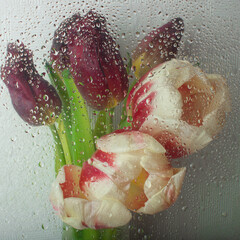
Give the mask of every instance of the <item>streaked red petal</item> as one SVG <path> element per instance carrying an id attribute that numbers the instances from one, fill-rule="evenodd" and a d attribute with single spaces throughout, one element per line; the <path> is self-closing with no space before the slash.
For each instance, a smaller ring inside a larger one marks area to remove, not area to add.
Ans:
<path id="1" fill-rule="evenodd" d="M 75 197 L 80 198 L 85 198 L 85 197 L 81 190 L 79 186 L 79 182 L 81 174 L 81 170 L 77 167 L 73 165 L 65 165 L 64 167 L 65 177 L 65 181 L 66 182 L 58 184 L 61 186 L 63 193 L 63 198 Z"/>

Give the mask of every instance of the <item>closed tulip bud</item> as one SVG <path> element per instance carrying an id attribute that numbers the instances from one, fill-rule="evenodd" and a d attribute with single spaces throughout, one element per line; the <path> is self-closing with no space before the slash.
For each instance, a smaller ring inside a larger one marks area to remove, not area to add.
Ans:
<path id="1" fill-rule="evenodd" d="M 33 55 L 31 51 L 25 48 L 24 43 L 9 43 L 7 50 L 7 55 L 5 64 L 1 70 L 2 78 L 7 87 L 9 91 L 13 106 L 19 115 L 23 120 L 31 125 L 37 126 L 46 124 L 47 125 L 52 124 L 61 111 L 61 101 L 56 91 L 52 85 L 51 85 L 39 75 L 34 65 L 33 60 Z"/>
<path id="2" fill-rule="evenodd" d="M 95 109 L 100 110 L 114 107 L 119 102 L 123 100 L 127 93 L 128 87 L 128 79 L 126 70 L 118 49 L 115 42 L 107 30 L 105 18 L 91 11 L 82 17 L 77 14 L 68 19 L 62 23 L 55 33 L 51 52 L 51 56 L 53 63 L 55 69 L 63 70 L 65 68 L 69 68 L 76 85 L 89 106 Z"/>
<path id="3" fill-rule="evenodd" d="M 174 59 L 157 66 L 142 77 L 130 92 L 127 102 L 128 115 L 133 117 L 133 129 L 149 134 L 159 141 L 167 151 L 166 155 L 170 158 L 177 158 L 194 152 L 201 149 L 211 142 L 224 125 L 226 112 L 230 112 L 230 102 L 228 89 L 225 79 L 219 75 L 215 74 L 205 74 L 200 68 L 195 67 L 186 61 Z"/>
<path id="4" fill-rule="evenodd" d="M 82 229 L 86 227 L 93 228 L 101 228 L 121 226 L 129 222 L 132 216 L 130 210 L 139 213 L 154 214 L 167 208 L 175 202 L 180 192 L 186 169 L 184 168 L 172 168 L 165 155 L 165 149 L 152 137 L 146 134 L 136 131 L 129 131 L 127 132 L 117 132 L 104 136 L 97 141 L 97 150 L 94 154 L 88 161 L 84 163 L 82 168 L 74 166 L 65 166 L 58 176 L 53 185 L 50 197 L 53 206 L 58 212 L 63 221 L 78 229 Z"/>
<path id="5" fill-rule="evenodd" d="M 157 65 L 164 62 L 176 57 L 179 45 L 184 29 L 184 24 L 182 18 L 175 18 L 166 24 L 149 33 L 146 37 L 143 38 L 141 42 L 134 51 L 132 57 L 132 65 L 135 72 L 136 77 L 139 78 L 141 77 L 151 69 Z"/>

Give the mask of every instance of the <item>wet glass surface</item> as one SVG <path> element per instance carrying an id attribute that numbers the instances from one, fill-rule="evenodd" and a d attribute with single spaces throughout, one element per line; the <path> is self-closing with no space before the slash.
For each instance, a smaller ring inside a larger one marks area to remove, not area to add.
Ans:
<path id="1" fill-rule="evenodd" d="M 107 27 L 119 46 L 122 56 L 127 60 L 127 53 L 132 51 L 146 34 L 152 30 L 166 23 L 172 18 L 180 17 L 184 20 L 185 28 L 177 58 L 188 60 L 194 64 L 198 64 L 204 72 L 220 74 L 226 78 L 229 88 L 232 105 L 231 111 L 228 115 L 224 128 L 207 147 L 187 157 L 172 160 L 172 164 L 177 167 L 188 167 L 181 193 L 175 204 L 168 209 L 153 216 L 134 214 L 132 220 L 129 224 L 129 235 L 131 239 L 239 239 L 240 210 L 239 206 L 240 196 L 240 154 L 239 145 L 240 141 L 239 118 L 240 103 L 239 99 L 240 59 L 240 40 L 239 16 L 240 6 L 238 1 L 232 0 L 227 3 L 222 1 L 164 1 L 126 0 L 69 1 L 11 0 L 7 1 L 1 0 L 0 17 L 0 64 L 4 63 L 7 44 L 18 39 L 34 52 L 34 62 L 39 73 L 46 73 L 44 66 L 44 59 L 48 60 L 54 32 L 61 22 L 75 13 L 85 14 L 91 9 L 105 16 L 107 20 Z M 54 144 L 50 130 L 46 127 L 31 127 L 17 115 L 11 103 L 10 96 L 4 83 L 0 80 L 0 129 L 1 133 L 0 142 L 1 149 L 0 188 L 1 192 L 0 197 L 0 238 L 8 240 L 13 239 L 61 239 L 62 223 L 55 214 L 49 201 L 50 185 L 55 177 L 54 170 Z M 116 117 L 120 118 L 120 106 L 115 111 Z"/>

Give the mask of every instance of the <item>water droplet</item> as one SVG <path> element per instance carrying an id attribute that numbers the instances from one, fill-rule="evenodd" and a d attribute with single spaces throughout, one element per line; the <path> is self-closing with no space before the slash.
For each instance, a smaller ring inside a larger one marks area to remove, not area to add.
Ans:
<path id="1" fill-rule="evenodd" d="M 183 206 L 182 209 L 182 211 L 186 211 L 187 207 L 188 206 Z"/>
<path id="2" fill-rule="evenodd" d="M 153 122 L 155 123 L 153 124 L 158 124 L 158 119 L 156 118 L 154 118 Z"/>
<path id="3" fill-rule="evenodd" d="M 224 211 L 224 213 L 223 211 L 221 215 L 224 217 L 228 216 L 227 215 L 227 212 Z"/>
<path id="4" fill-rule="evenodd" d="M 44 102 L 45 101 L 48 101 L 49 100 L 49 96 L 45 94 L 43 97 Z"/>
<path id="5" fill-rule="evenodd" d="M 151 188 L 151 182 L 150 181 L 146 181 L 145 184 L 145 185 L 147 188 Z"/>
<path id="6" fill-rule="evenodd" d="M 40 165 L 38 166 L 42 168 L 43 166 L 44 168 L 44 164 L 41 162 L 40 161 L 38 165 Z"/>

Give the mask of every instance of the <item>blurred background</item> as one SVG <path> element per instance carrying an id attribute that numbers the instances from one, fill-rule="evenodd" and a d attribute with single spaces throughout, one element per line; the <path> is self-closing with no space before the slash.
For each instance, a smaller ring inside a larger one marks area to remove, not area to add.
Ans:
<path id="1" fill-rule="evenodd" d="M 180 197 L 171 208 L 153 216 L 135 215 L 129 226 L 130 239 L 239 239 L 240 233 L 240 133 L 239 124 L 240 100 L 240 26 L 240 5 L 238 0 L 223 1 L 219 0 L 147 0 L 90 0 L 86 1 L 12 0 L 0 0 L 0 66 L 4 63 L 6 52 L 7 43 L 19 40 L 24 42 L 34 53 L 34 61 L 40 73 L 45 73 L 44 64 L 44 59 L 49 59 L 49 53 L 54 32 L 62 21 L 77 12 L 84 14 L 93 9 L 106 17 L 109 30 L 119 45 L 123 58 L 132 51 L 143 37 L 155 27 L 159 27 L 175 17 L 183 18 L 185 25 L 185 32 L 182 39 L 178 57 L 198 64 L 205 72 L 221 74 L 227 79 L 232 101 L 232 110 L 228 117 L 223 131 L 204 149 L 190 156 L 173 162 L 174 166 L 187 166 L 187 172 Z M 13 108 L 8 91 L 4 84 L 0 80 L 0 193 L 0 239 L 8 240 L 23 239 L 61 239 L 62 223 L 55 215 L 48 198 L 50 187 L 54 177 L 54 145 L 50 130 L 46 127 L 31 127 L 21 120 Z"/>

